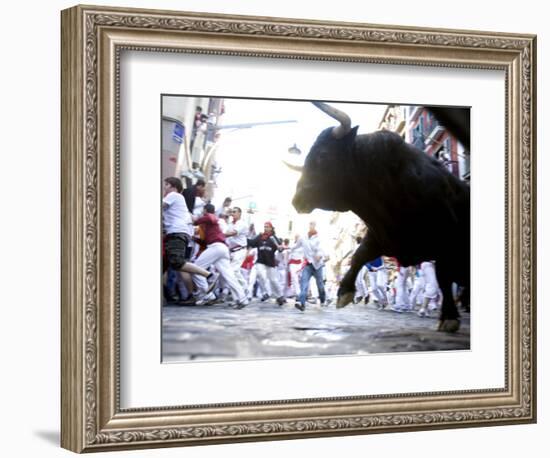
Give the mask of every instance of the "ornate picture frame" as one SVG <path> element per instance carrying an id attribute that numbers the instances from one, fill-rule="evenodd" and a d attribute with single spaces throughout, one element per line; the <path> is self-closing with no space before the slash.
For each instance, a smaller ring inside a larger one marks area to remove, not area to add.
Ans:
<path id="1" fill-rule="evenodd" d="M 62 316 L 62 407 L 61 446 L 73 451 L 81 452 L 374 433 L 536 422 L 536 36 L 526 35 L 283 19 L 84 6 L 78 6 L 62 11 Z M 347 62 L 504 71 L 505 77 L 505 198 L 506 202 L 505 239 L 505 337 L 504 388 L 474 390 L 376 395 L 311 398 L 272 401 L 124 409 L 120 405 L 120 251 L 119 151 L 120 143 L 120 56 L 124 50 L 270 58 L 276 57 L 327 62 Z"/>

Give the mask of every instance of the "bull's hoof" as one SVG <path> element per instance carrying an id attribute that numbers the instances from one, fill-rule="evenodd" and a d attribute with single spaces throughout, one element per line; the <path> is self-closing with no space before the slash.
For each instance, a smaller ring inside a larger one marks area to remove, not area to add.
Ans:
<path id="1" fill-rule="evenodd" d="M 351 303 L 352 303 L 355 293 L 353 292 L 349 292 L 343 294 L 339 296 L 336 304 L 336 308 L 342 308 L 346 306 Z"/>
<path id="2" fill-rule="evenodd" d="M 437 330 L 441 332 L 454 333 L 458 331 L 460 327 L 460 321 L 457 319 L 448 319 L 446 320 L 440 320 L 439 323 L 438 328 Z"/>

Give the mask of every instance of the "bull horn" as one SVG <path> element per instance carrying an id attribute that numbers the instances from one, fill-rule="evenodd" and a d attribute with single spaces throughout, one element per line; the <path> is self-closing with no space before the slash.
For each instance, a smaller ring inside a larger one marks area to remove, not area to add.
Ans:
<path id="1" fill-rule="evenodd" d="M 322 102 L 312 101 L 315 106 L 328 115 L 340 122 L 339 126 L 333 128 L 332 133 L 333 137 L 337 139 L 343 138 L 351 129 L 351 120 L 349 116 L 344 112 L 326 104 Z"/>
<path id="2" fill-rule="evenodd" d="M 290 169 L 297 172 L 301 173 L 303 170 L 303 166 L 300 166 L 294 165 L 284 160 L 281 161 Z"/>

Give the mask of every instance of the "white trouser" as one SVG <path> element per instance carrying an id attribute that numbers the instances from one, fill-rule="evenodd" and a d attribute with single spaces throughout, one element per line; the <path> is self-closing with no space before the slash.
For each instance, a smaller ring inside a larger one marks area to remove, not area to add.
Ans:
<path id="1" fill-rule="evenodd" d="M 356 278 L 355 284 L 356 292 L 356 296 L 366 298 L 368 295 L 368 289 L 365 281 L 365 277 L 368 271 L 366 266 L 363 266 L 359 272 Z"/>
<path id="2" fill-rule="evenodd" d="M 424 296 L 423 292 L 425 287 L 425 282 L 423 277 L 417 277 L 414 282 L 413 288 L 409 297 L 409 301 L 412 307 L 415 307 L 418 303 L 423 304 L 424 300 Z"/>
<path id="3" fill-rule="evenodd" d="M 441 306 L 440 302 L 442 301 L 442 294 L 438 293 L 435 297 L 432 297 L 424 296 L 424 302 L 421 308 L 423 309 L 425 304 L 427 304 L 428 311 L 432 311 L 437 309 Z"/>
<path id="4" fill-rule="evenodd" d="M 319 296 L 317 285 L 316 281 L 315 281 L 314 277 L 311 277 L 309 281 L 308 289 L 311 297 L 317 299 Z M 314 281 L 312 282 L 311 280 L 313 279 Z M 306 294 L 306 298 L 307 300 L 307 296 Z"/>
<path id="5" fill-rule="evenodd" d="M 301 263 L 289 263 L 290 281 L 290 295 L 294 296 L 298 296 L 300 292 L 300 275 L 299 275 L 301 267 Z"/>
<path id="6" fill-rule="evenodd" d="M 439 290 L 439 285 L 435 282 L 430 281 L 426 281 L 424 292 L 424 295 L 429 298 L 436 298 L 438 294 Z"/>
<path id="7" fill-rule="evenodd" d="M 387 272 L 385 267 L 381 267 L 376 273 L 376 283 L 377 295 L 381 298 L 380 300 L 381 304 L 388 304 L 387 288 L 388 278 Z"/>
<path id="8" fill-rule="evenodd" d="M 247 249 L 243 248 L 236 251 L 230 252 L 230 264 L 233 271 L 235 277 L 243 289 L 248 289 L 248 285 L 242 273 L 241 267 L 246 255 Z"/>
<path id="9" fill-rule="evenodd" d="M 250 275 L 251 270 L 243 268 L 241 270 L 241 274 L 246 283 L 246 289 L 249 290 L 248 285 L 249 287 L 249 283 Z"/>
<path id="10" fill-rule="evenodd" d="M 192 274 L 192 280 L 198 292 L 204 292 L 207 290 L 208 286 L 208 282 L 207 282 L 205 277 L 201 275 L 196 274 Z M 192 263 L 196 264 L 196 260 Z"/>
<path id="11" fill-rule="evenodd" d="M 377 300 L 380 305 L 385 305 L 387 302 L 387 298 L 385 292 L 379 288 L 377 283 L 378 271 L 368 271 L 369 287 L 368 291 L 373 300 Z"/>
<path id="12" fill-rule="evenodd" d="M 234 275 L 230 265 L 229 248 L 223 243 L 217 242 L 209 245 L 199 256 L 194 263 L 205 269 L 212 265 L 216 266 L 216 269 L 227 285 L 230 289 L 235 300 L 240 301 L 244 300 L 246 298 L 244 290 L 240 285 Z"/>
<path id="13" fill-rule="evenodd" d="M 205 277 L 201 275 L 196 274 L 192 274 L 192 280 L 197 292 L 200 293 L 206 291 L 208 287 L 208 283 Z M 188 245 L 191 247 L 191 262 L 196 265 L 196 256 L 199 248 L 199 244 L 191 240 Z"/>
<path id="14" fill-rule="evenodd" d="M 423 274 L 425 281 L 425 288 L 424 293 L 425 297 L 432 299 L 437 297 L 439 293 L 439 287 L 436 275 L 435 268 L 434 264 L 430 262 L 424 262 L 421 266 Z"/>
<path id="15" fill-rule="evenodd" d="M 425 285 L 424 294 L 425 302 L 428 298 L 428 310 L 436 310 L 439 304 L 440 291 L 439 286 L 436 279 L 431 280 L 427 279 Z"/>
<path id="16" fill-rule="evenodd" d="M 369 285 L 369 292 L 373 299 L 375 298 L 379 303 L 384 302 L 384 297 L 379 290 L 377 284 L 377 272 L 375 271 L 368 271 Z"/>
<path id="17" fill-rule="evenodd" d="M 397 278 L 395 283 L 396 291 L 396 296 L 395 305 L 398 307 L 409 308 L 410 304 L 409 299 L 407 292 L 406 286 L 406 282 L 408 274 L 408 268 L 400 267 L 397 273 Z"/>
<path id="18" fill-rule="evenodd" d="M 279 281 L 282 293 L 282 297 L 287 295 L 287 283 L 288 285 L 287 276 L 287 271 L 286 267 L 278 266 L 277 265 L 277 270 L 279 278 Z"/>
<path id="19" fill-rule="evenodd" d="M 256 282 L 257 278 L 257 271 L 255 266 L 254 264 L 248 272 L 248 286 L 249 296 L 250 298 L 253 294 L 254 290 L 254 286 Z"/>
<path id="20" fill-rule="evenodd" d="M 254 286 L 256 283 L 258 277 L 256 265 L 255 263 L 249 271 L 248 276 L 248 292 L 249 298 L 252 298 L 254 291 Z M 270 295 L 270 290 L 264 290 L 259 281 L 258 286 L 257 297 L 261 297 L 264 294 Z"/>
<path id="21" fill-rule="evenodd" d="M 278 270 L 274 267 L 270 267 L 260 263 L 256 263 L 256 268 L 258 277 L 258 281 L 263 291 L 268 291 L 267 285 L 269 280 L 270 289 L 272 294 L 273 294 L 278 298 L 282 296 L 280 284 Z"/>

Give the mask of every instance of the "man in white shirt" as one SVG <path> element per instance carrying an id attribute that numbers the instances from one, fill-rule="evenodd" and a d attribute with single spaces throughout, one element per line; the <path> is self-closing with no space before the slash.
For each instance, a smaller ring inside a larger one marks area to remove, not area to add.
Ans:
<path id="1" fill-rule="evenodd" d="M 300 276 L 300 272 L 302 268 L 303 260 L 304 255 L 303 250 L 301 243 L 298 243 L 301 237 L 296 233 L 294 241 L 294 245 L 290 247 L 289 254 L 288 267 L 290 274 L 290 296 L 298 297 L 300 290 L 300 285 L 299 280 Z"/>
<path id="2" fill-rule="evenodd" d="M 189 256 L 188 245 L 193 233 L 192 219 L 184 198 L 181 193 L 183 188 L 181 180 L 175 177 L 169 177 L 164 180 L 164 193 L 162 209 L 163 225 L 165 249 L 165 256 L 167 267 L 179 272 L 185 272 L 196 274 L 192 278 L 199 291 L 209 293 L 214 285 L 214 281 L 210 286 L 205 279 L 212 277 L 212 274 L 206 270 L 188 262 Z M 182 275 L 184 281 L 187 279 Z"/>
<path id="3" fill-rule="evenodd" d="M 187 208 L 191 215 L 198 218 L 202 216 L 204 207 L 206 203 L 204 199 L 206 192 L 206 182 L 202 179 L 198 179 L 196 183 L 185 189 L 181 192 L 186 202 Z M 190 255 L 190 259 L 194 259 L 198 254 L 200 247 L 201 246 L 192 239 L 189 242 L 191 254 Z"/>
<path id="4" fill-rule="evenodd" d="M 237 280 L 242 287 L 247 291 L 247 283 L 242 274 L 241 267 L 246 256 L 247 252 L 247 240 L 248 226 L 242 219 L 242 211 L 240 207 L 235 207 L 230 211 L 233 221 L 228 226 L 224 233 L 227 238 L 226 241 L 230 251 L 231 261 L 231 267 Z"/>
<path id="5" fill-rule="evenodd" d="M 304 257 L 307 263 L 303 269 L 300 280 L 300 294 L 294 306 L 303 312 L 305 309 L 305 304 L 307 297 L 308 290 L 311 277 L 315 278 L 320 300 L 321 306 L 325 306 L 326 295 L 323 280 L 324 253 L 321 247 L 319 237 L 316 230 L 316 222 L 310 222 L 307 238 L 300 238 L 295 245 L 300 245 L 303 249 Z"/>

